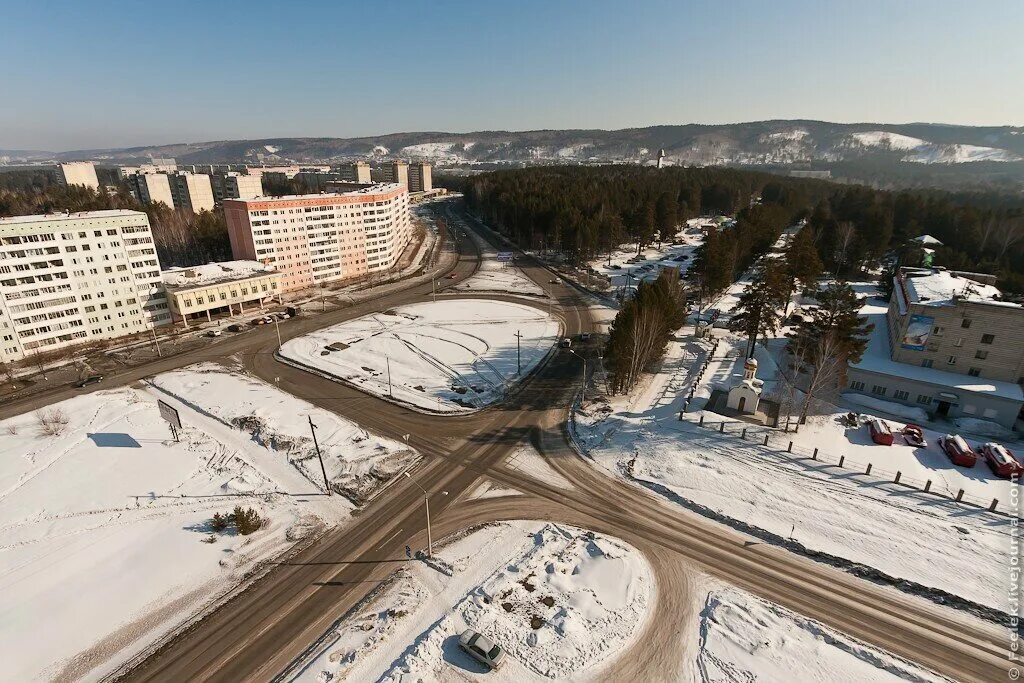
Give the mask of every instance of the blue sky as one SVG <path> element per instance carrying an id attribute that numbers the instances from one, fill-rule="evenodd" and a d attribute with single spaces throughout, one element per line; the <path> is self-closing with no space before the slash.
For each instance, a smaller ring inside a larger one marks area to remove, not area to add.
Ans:
<path id="1" fill-rule="evenodd" d="M 1024 125 L 1024 2 L 1013 0 L 948 1 L 842 0 L 565 2 L 559 1 L 317 2 L 211 1 L 61 2 L 0 0 L 0 148 L 61 150 L 224 139 L 296 136 L 356 136 L 405 131 L 564 128 L 620 128 L 660 124 L 733 122 L 777 118 L 891 122 L 922 121 L 987 125 Z"/>

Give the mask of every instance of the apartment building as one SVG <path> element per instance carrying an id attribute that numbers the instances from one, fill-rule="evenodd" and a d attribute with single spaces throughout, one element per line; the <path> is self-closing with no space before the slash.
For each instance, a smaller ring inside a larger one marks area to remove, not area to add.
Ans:
<path id="1" fill-rule="evenodd" d="M 408 166 L 408 185 L 410 193 L 428 192 L 432 190 L 432 165 L 426 162 L 414 162 Z"/>
<path id="2" fill-rule="evenodd" d="M 261 196 L 263 192 L 261 175 L 247 175 L 233 171 L 215 173 L 210 176 L 215 203 L 221 203 L 225 199 L 250 199 Z"/>
<path id="3" fill-rule="evenodd" d="M 163 271 L 162 276 L 173 320 L 182 322 L 187 329 L 190 321 L 201 320 L 212 321 L 213 317 L 238 313 L 245 314 L 247 305 L 252 309 L 263 309 L 265 302 L 279 293 L 280 275 L 271 267 L 255 261 L 230 261 L 190 267 L 173 268 Z"/>
<path id="4" fill-rule="evenodd" d="M 334 167 L 339 176 L 338 180 L 367 184 L 371 183 L 371 172 L 369 164 L 365 161 L 357 161 L 350 164 L 346 164 Z"/>
<path id="5" fill-rule="evenodd" d="M 203 211 L 212 211 L 215 205 L 214 195 L 210 176 L 205 174 L 196 174 L 180 171 L 167 175 L 175 208 L 196 213 Z"/>
<path id="6" fill-rule="evenodd" d="M 848 374 L 849 390 L 923 408 L 935 418 L 973 417 L 990 420 L 1012 428 L 1020 416 L 1024 400 L 1024 347 L 1019 338 L 1024 326 L 1024 306 L 1003 300 L 992 275 L 931 268 L 901 268 L 895 277 L 893 294 L 886 308 L 869 303 L 862 312 L 875 326 L 862 361 L 851 365 Z"/>
<path id="7" fill-rule="evenodd" d="M 249 200 L 224 200 L 224 209 L 234 258 L 257 261 L 272 266 L 281 273 L 281 290 L 287 292 L 318 284 L 354 279 L 392 268 L 411 240 L 412 232 L 406 187 L 393 183 L 373 185 L 342 193 L 257 198 Z"/>
<path id="8" fill-rule="evenodd" d="M 162 173 L 144 173 L 140 172 L 126 177 L 137 199 L 144 204 L 162 203 L 171 208 L 175 207 L 169 176 Z"/>
<path id="9" fill-rule="evenodd" d="M 153 158 L 150 164 L 145 164 L 138 166 L 123 166 L 118 168 L 119 174 L 122 179 L 126 179 L 133 175 L 140 173 L 154 174 L 157 173 L 172 173 L 178 170 L 175 159 L 171 158 Z"/>
<path id="10" fill-rule="evenodd" d="M 0 361 L 19 361 L 33 354 L 49 352 L 98 340 L 111 339 L 143 331 L 171 322 L 160 274 L 160 268 L 146 214 L 125 209 L 87 212 L 21 216 L 0 219 Z"/>
<path id="11" fill-rule="evenodd" d="M 57 175 L 60 182 L 66 186 L 77 185 L 87 187 L 95 190 L 99 190 L 99 182 L 96 173 L 94 164 L 91 162 L 82 161 L 78 162 L 70 162 L 58 164 Z"/>

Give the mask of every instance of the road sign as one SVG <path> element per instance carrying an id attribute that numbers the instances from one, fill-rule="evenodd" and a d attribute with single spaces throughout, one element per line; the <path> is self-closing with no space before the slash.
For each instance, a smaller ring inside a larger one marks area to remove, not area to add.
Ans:
<path id="1" fill-rule="evenodd" d="M 514 252 L 508 251 L 503 252 L 498 252 L 496 256 L 497 261 L 502 262 L 507 262 L 514 261 Z"/>
<path id="2" fill-rule="evenodd" d="M 160 414 L 174 429 L 179 430 L 182 428 L 179 415 L 177 409 L 161 400 L 158 400 L 158 406 Z"/>

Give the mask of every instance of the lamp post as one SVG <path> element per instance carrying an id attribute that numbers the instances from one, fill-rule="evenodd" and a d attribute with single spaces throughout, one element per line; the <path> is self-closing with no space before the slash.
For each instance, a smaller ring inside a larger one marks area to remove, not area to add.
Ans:
<path id="1" fill-rule="evenodd" d="M 581 381 L 581 389 L 582 403 L 585 403 L 586 370 L 586 358 L 579 354 L 574 351 L 571 348 L 566 350 L 581 360 L 583 364 L 583 373 Z"/>
<path id="2" fill-rule="evenodd" d="M 403 474 L 422 491 L 424 495 L 424 499 L 426 516 L 428 541 L 428 558 L 432 559 L 432 536 L 429 506 L 429 492 L 415 480 L 411 476 L 408 471 Z M 448 495 L 448 491 L 442 491 L 443 495 Z"/>

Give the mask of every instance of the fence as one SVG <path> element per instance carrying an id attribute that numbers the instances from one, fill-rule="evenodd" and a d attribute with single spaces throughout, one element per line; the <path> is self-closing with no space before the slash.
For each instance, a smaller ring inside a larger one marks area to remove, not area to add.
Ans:
<path id="1" fill-rule="evenodd" d="M 966 493 L 964 489 L 959 489 L 955 495 L 932 489 L 933 479 L 924 480 L 906 476 L 902 471 L 882 468 L 843 455 L 838 457 L 816 448 L 803 447 L 785 438 L 784 434 L 772 429 L 747 425 L 741 422 L 731 421 L 712 422 L 705 420 L 705 415 L 701 415 L 698 421 L 685 417 L 685 410 L 679 413 L 679 420 L 737 439 L 755 443 L 764 448 L 770 448 L 777 444 L 784 446 L 784 451 L 777 447 L 775 452 L 791 455 L 869 476 L 881 481 L 909 488 L 957 503 L 979 508 L 1006 517 L 1016 517 L 1013 512 L 998 509 L 1000 501 L 995 498 L 988 500 Z"/>

